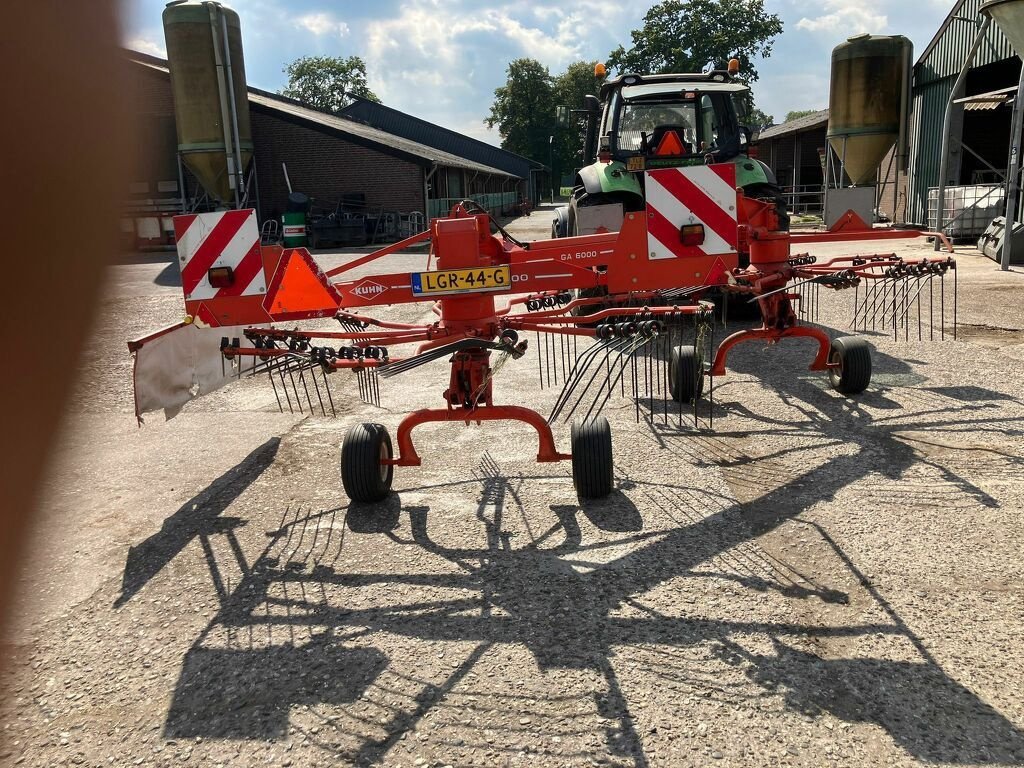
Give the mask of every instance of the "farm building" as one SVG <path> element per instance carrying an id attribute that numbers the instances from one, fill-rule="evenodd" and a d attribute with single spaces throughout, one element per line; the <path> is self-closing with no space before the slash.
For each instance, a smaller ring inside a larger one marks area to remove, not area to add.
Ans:
<path id="1" fill-rule="evenodd" d="M 984 199 L 978 226 L 985 226 L 1006 202 L 1004 190 L 1010 143 L 1012 105 L 1021 71 L 1021 61 L 997 24 L 991 24 L 958 91 L 953 90 L 982 23 L 981 0 L 960 0 L 954 6 L 935 36 L 921 54 L 914 69 L 911 133 L 911 160 L 908 184 L 908 222 L 921 225 L 934 223 L 934 201 L 928 217 L 928 194 L 938 186 L 941 160 L 941 142 L 945 112 L 950 96 L 954 99 L 946 183 L 953 186 L 978 187 L 968 193 Z"/>
<path id="2" fill-rule="evenodd" d="M 249 87 L 248 96 L 255 167 L 249 195 L 261 221 L 278 220 L 288 205 L 289 187 L 310 197 L 321 210 L 358 209 L 370 218 L 383 217 L 407 230 L 448 209 L 453 198 L 472 197 L 496 213 L 508 208 L 531 193 L 531 183 L 544 166 L 385 107 L 373 113 L 393 116 L 388 127 L 377 127 L 375 117 L 324 113 L 279 95 Z M 123 219 L 126 244 L 157 245 L 170 243 L 170 216 L 181 211 L 182 204 L 201 207 L 202 188 L 178 159 L 173 95 L 167 61 L 134 51 L 126 53 L 130 98 L 136 122 L 132 183 L 127 191 Z M 416 125 L 419 140 L 407 137 L 406 125 Z"/>

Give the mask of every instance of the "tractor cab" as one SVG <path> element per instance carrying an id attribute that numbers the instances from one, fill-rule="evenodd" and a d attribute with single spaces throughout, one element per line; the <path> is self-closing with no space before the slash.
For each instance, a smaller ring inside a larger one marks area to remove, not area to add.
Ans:
<path id="1" fill-rule="evenodd" d="M 632 172 L 661 167 L 671 167 L 729 161 L 744 152 L 747 138 L 738 116 L 750 90 L 746 86 L 728 81 L 723 73 L 705 75 L 672 75 L 650 76 L 626 75 L 608 83 L 602 89 L 603 111 L 597 136 L 597 147 L 587 147 L 587 157 L 621 161 Z"/>
<path id="2" fill-rule="evenodd" d="M 587 130 L 584 145 L 584 165 L 576 173 L 569 205 L 556 210 L 552 225 L 552 238 L 619 230 L 624 213 L 644 211 L 646 198 L 645 173 L 662 169 L 709 165 L 734 164 L 736 184 L 750 198 L 775 201 L 782 227 L 788 229 L 788 216 L 775 176 L 769 167 L 748 155 L 754 131 L 744 123 L 751 103 L 749 87 L 733 79 L 739 68 L 735 59 L 726 70 L 711 70 L 698 74 L 623 75 L 603 82 L 598 96 L 586 96 L 583 113 L 586 117 Z M 595 74 L 603 76 L 601 65 Z"/>

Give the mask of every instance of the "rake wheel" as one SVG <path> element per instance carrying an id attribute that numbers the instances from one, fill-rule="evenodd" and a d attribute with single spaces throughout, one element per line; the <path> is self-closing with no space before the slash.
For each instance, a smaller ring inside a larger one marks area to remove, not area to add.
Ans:
<path id="1" fill-rule="evenodd" d="M 832 341 L 829 357 L 829 364 L 839 363 L 839 367 L 829 369 L 829 376 L 832 387 L 839 392 L 846 395 L 860 394 L 869 386 L 872 372 L 871 348 L 864 338 L 848 336 L 836 338 Z"/>
<path id="2" fill-rule="evenodd" d="M 340 468 L 343 487 L 353 502 L 372 503 L 381 501 L 390 494 L 394 471 L 393 465 L 381 463 L 385 460 L 393 458 L 393 450 L 389 433 L 383 425 L 371 423 L 361 423 L 350 428 L 346 434 L 341 449 Z"/>
<path id="3" fill-rule="evenodd" d="M 601 416 L 583 423 L 573 422 L 571 429 L 571 444 L 573 479 L 578 497 L 582 500 L 603 498 L 612 493 L 614 482 L 611 429 L 606 417 Z"/>
<path id="4" fill-rule="evenodd" d="M 703 392 L 704 378 L 703 361 L 693 346 L 677 346 L 671 350 L 668 370 L 669 388 L 671 396 L 678 402 L 689 403 L 700 397 Z"/>

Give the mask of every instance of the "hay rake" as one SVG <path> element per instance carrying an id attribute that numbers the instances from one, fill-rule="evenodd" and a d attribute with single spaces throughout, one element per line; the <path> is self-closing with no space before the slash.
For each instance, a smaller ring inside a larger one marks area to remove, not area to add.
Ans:
<path id="1" fill-rule="evenodd" d="M 399 425 L 394 439 L 380 423 L 356 424 L 345 435 L 341 453 L 341 481 L 353 501 L 378 502 L 390 492 L 395 467 L 421 465 L 411 433 L 426 423 L 517 421 L 530 425 L 538 436 L 537 462 L 572 461 L 573 480 L 580 498 L 603 497 L 613 490 L 611 430 L 603 412 L 613 398 L 632 399 L 636 420 L 695 420 L 707 381 L 712 399 L 714 378 L 725 375 L 727 355 L 739 343 L 756 340 L 773 344 L 790 337 L 814 338 L 820 345 L 810 370 L 827 372 L 834 388 L 847 396 L 861 393 L 871 381 L 870 347 L 859 337 L 831 338 L 823 328 L 800 322 L 817 316 L 821 289 L 855 290 L 854 328 L 888 323 L 909 338 L 909 325 L 939 281 L 940 338 L 946 334 L 945 275 L 953 270 L 955 323 L 955 261 L 903 260 L 890 255 L 840 257 L 820 264 L 811 256 L 790 256 L 790 233 L 781 231 L 774 202 L 748 198 L 739 190 L 716 212 L 708 212 L 709 201 L 694 201 L 687 221 L 667 225 L 652 211 L 626 213 L 621 231 L 525 244 L 514 239 L 470 203 L 459 204 L 425 232 L 324 272 L 305 249 L 261 248 L 252 210 L 176 217 L 187 321 L 128 344 L 135 355 L 137 413 L 173 407 L 242 375 L 268 376 L 280 409 L 337 412 L 330 388 L 332 373 L 351 371 L 361 400 L 380 405 L 380 379 L 392 380 L 434 361 L 448 360 L 449 372 L 443 407 L 410 412 Z M 494 401 L 494 377 L 503 367 L 533 352 L 542 388 L 558 389 L 550 414 Z M 716 347 L 714 305 L 705 299 L 714 290 L 757 303 L 764 323 L 737 331 Z M 347 272 L 429 239 L 428 269 L 345 279 Z M 430 323 L 409 324 L 386 321 L 366 313 L 373 306 L 429 302 L 438 318 Z M 733 164 L 647 171 L 650 180 L 667 173 L 707 180 L 709 168 L 720 188 L 736 190 Z M 571 421 L 570 454 L 558 451 L 551 427 Z M 299 329 L 292 322 L 333 319 L 341 330 Z M 207 347 L 224 360 L 218 377 L 206 360 Z M 740 254 L 749 255 L 749 267 L 739 268 Z"/>

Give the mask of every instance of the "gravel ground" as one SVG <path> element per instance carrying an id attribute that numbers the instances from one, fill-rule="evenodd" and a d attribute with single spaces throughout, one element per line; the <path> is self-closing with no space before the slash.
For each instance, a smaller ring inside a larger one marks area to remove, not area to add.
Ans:
<path id="1" fill-rule="evenodd" d="M 372 419 L 394 429 L 408 409 L 437 406 L 448 372 L 440 362 L 382 384 L 382 408 L 361 404 L 351 378 L 334 377 L 338 419 L 279 413 L 266 382 L 245 380 L 188 407 L 174 420 L 133 424 L 126 338 L 176 320 L 182 308 L 173 265 L 158 259 L 114 267 L 21 587 L 22 607 L 3 644 L 8 691 L 0 706 L 0 765 L 386 765 L 390 766 L 1015 765 L 1024 763 L 1024 650 L 1021 646 L 1024 509 L 1024 271 L 1003 274 L 973 250 L 959 253 L 959 339 L 920 343 L 871 333 L 876 374 L 870 391 L 853 401 L 838 397 L 808 365 L 807 342 L 739 346 L 714 391 L 714 425 L 664 424 L 663 413 L 616 398 L 606 412 L 613 426 L 617 491 L 606 502 L 578 504 L 567 465 L 539 465 L 528 426 L 427 426 L 416 432 L 424 467 L 396 471 L 395 494 L 378 508 L 350 507 L 338 484 L 338 445 L 347 426 Z M 495 380 L 496 400 L 550 408 L 558 391 L 538 385 L 535 357 L 509 363 Z M 852 305 L 848 294 L 822 301 L 822 323 L 845 329 Z M 542 237 L 548 226 L 543 210 L 512 225 L 520 236 Z M 412 322 L 430 316 L 421 306 L 385 309 L 388 318 Z M 899 253 L 930 256 L 926 245 L 900 243 Z M 422 268 L 423 255 L 396 259 L 400 269 Z M 567 451 L 568 428 L 560 424 L 555 439 Z"/>

